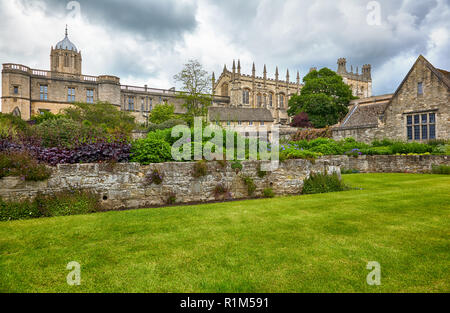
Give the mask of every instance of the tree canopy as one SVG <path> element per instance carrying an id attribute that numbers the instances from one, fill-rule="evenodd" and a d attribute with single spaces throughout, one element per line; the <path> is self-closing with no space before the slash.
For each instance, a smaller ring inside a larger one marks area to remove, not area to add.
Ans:
<path id="1" fill-rule="evenodd" d="M 207 72 L 199 62 L 198 60 L 192 59 L 187 62 L 181 72 L 174 76 L 174 79 L 178 82 L 182 83 L 182 88 L 183 92 L 178 96 L 184 100 L 184 106 L 187 110 L 186 117 L 186 121 L 191 125 L 195 116 L 205 116 L 207 113 L 207 108 L 211 103 L 211 96 L 209 96 L 211 89 L 211 79 Z"/>
<path id="2" fill-rule="evenodd" d="M 327 68 L 323 68 L 318 71 L 316 70 L 312 71 L 303 78 L 304 85 L 301 91 L 300 95 L 293 95 L 289 101 L 289 105 L 288 114 L 293 117 L 301 112 L 307 113 L 310 121 L 314 127 L 319 128 L 335 124 L 347 114 L 348 110 L 347 106 L 351 99 L 355 99 L 348 85 L 343 82 L 342 77 L 337 74 L 333 71 Z"/>
<path id="3" fill-rule="evenodd" d="M 157 104 L 153 109 L 149 117 L 149 122 L 157 124 L 159 124 L 175 118 L 175 108 L 173 104 L 168 104 L 162 103 L 164 104 Z"/>

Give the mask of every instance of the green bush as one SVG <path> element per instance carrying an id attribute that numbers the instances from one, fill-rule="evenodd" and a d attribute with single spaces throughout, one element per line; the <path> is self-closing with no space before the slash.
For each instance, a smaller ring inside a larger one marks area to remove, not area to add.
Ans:
<path id="1" fill-rule="evenodd" d="M 444 165 L 432 165 L 432 173 L 435 174 L 440 174 L 449 175 L 450 173 L 450 166 Z"/>
<path id="2" fill-rule="evenodd" d="M 242 175 L 241 178 L 246 186 L 247 186 L 248 195 L 251 196 L 252 196 L 255 190 L 256 190 L 256 186 L 253 179 L 252 178 L 248 176 Z"/>
<path id="3" fill-rule="evenodd" d="M 98 200 L 98 196 L 92 193 L 85 191 L 76 190 L 74 191 L 68 191 L 62 192 L 52 195 L 39 195 L 34 199 L 38 209 L 44 217 L 60 216 L 92 213 L 101 211 L 102 209 Z"/>
<path id="4" fill-rule="evenodd" d="M 395 143 L 391 145 L 392 153 L 395 154 L 401 154 L 416 153 L 420 154 L 428 152 L 432 153 L 433 147 L 427 144 L 419 143 L 415 142 L 407 143 L 399 142 L 395 142 Z"/>
<path id="5" fill-rule="evenodd" d="M 15 202 L 5 201 L 0 198 L 0 221 L 6 221 L 13 220 L 34 218 L 41 217 L 42 213 L 38 209 L 36 202 L 29 201 Z"/>
<path id="6" fill-rule="evenodd" d="M 369 155 L 391 155 L 392 153 L 392 148 L 389 146 L 374 146 L 376 147 L 372 147 L 364 149 L 361 150 L 362 154 Z"/>
<path id="7" fill-rule="evenodd" d="M 49 195 L 38 194 L 33 201 L 24 201 L 20 202 L 12 201 L 5 201 L 0 198 L 0 221 L 14 220 L 43 217 L 49 217 L 67 215 L 84 214 L 102 211 L 103 210 L 96 195 L 92 193 L 84 191 L 67 191 Z"/>
<path id="8" fill-rule="evenodd" d="M 59 114 L 54 114 L 48 111 L 44 111 L 43 113 L 37 114 L 32 116 L 30 120 L 33 121 L 36 125 L 39 124 L 43 123 L 44 121 L 56 119 L 63 117 L 63 115 Z"/>
<path id="9" fill-rule="evenodd" d="M 263 196 L 266 198 L 271 198 L 275 197 L 275 195 L 272 188 L 265 188 L 263 191 Z"/>
<path id="10" fill-rule="evenodd" d="M 303 194 L 312 194 L 321 193 L 334 192 L 348 190 L 348 187 L 340 180 L 338 175 L 335 172 L 331 175 L 319 173 L 316 174 L 312 173 L 309 178 L 305 179 L 302 191 Z"/>
<path id="11" fill-rule="evenodd" d="M 231 164 L 231 168 L 235 170 L 236 171 L 241 171 L 243 168 L 243 166 L 241 162 L 242 161 L 236 160 Z"/>
<path id="12" fill-rule="evenodd" d="M 12 114 L 8 114 L 0 113 L 0 138 L 12 138 L 16 139 L 20 136 L 25 136 L 30 135 L 30 127 L 27 122 L 26 122 L 19 117 Z"/>
<path id="13" fill-rule="evenodd" d="M 199 178 L 207 175 L 208 169 L 206 160 L 198 160 L 194 165 L 192 174 L 194 178 Z"/>
<path id="14" fill-rule="evenodd" d="M 147 138 L 137 140 L 132 143 L 131 152 L 131 162 L 138 162 L 142 164 L 158 163 L 170 161 L 172 160 L 171 151 L 171 146 L 165 141 L 161 139 L 151 139 Z"/>
<path id="15" fill-rule="evenodd" d="M 52 172 L 50 168 L 46 167 L 46 165 L 38 163 L 38 161 L 25 152 L 0 152 L 0 178 L 8 176 L 17 176 L 21 177 L 26 181 L 40 181 L 45 180 L 49 178 Z"/>
<path id="16" fill-rule="evenodd" d="M 360 173 L 360 171 L 356 169 L 341 169 L 341 174 L 355 174 Z"/>
<path id="17" fill-rule="evenodd" d="M 179 125 L 183 125 L 187 126 L 187 124 L 184 120 L 180 119 L 170 119 L 166 121 L 159 124 L 153 123 L 149 123 L 148 128 L 147 128 L 149 132 L 152 132 L 158 130 L 162 130 L 170 128 L 172 128 L 175 126 Z"/>
<path id="18" fill-rule="evenodd" d="M 84 121 L 88 121 L 93 128 L 100 128 L 110 134 L 131 135 L 132 130 L 136 128 L 135 119 L 130 113 L 130 112 L 119 110 L 118 107 L 107 102 L 86 103 L 76 102 L 70 107 L 65 109 L 63 114 L 65 118 L 75 121 L 81 124 Z"/>

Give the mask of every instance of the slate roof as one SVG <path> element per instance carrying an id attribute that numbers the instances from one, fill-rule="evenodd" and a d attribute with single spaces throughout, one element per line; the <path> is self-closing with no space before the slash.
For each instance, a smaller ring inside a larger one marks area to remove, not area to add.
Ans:
<path id="1" fill-rule="evenodd" d="M 273 122 L 274 120 L 271 113 L 268 109 L 264 108 L 251 108 L 229 107 L 209 107 L 209 117 L 210 121 L 256 121 Z"/>

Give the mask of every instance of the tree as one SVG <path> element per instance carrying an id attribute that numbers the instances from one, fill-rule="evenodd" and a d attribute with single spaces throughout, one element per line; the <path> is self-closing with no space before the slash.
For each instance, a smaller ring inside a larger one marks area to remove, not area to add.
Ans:
<path id="1" fill-rule="evenodd" d="M 157 104 L 153 109 L 149 117 L 149 122 L 157 124 L 159 124 L 169 120 L 175 118 L 175 112 L 174 114 L 175 109 L 173 104 Z"/>
<path id="2" fill-rule="evenodd" d="M 289 101 L 288 115 L 294 116 L 301 112 L 307 112 L 309 119 L 315 128 L 320 128 L 335 124 L 347 114 L 348 110 L 347 106 L 351 99 L 355 99 L 352 94 L 350 87 L 343 82 L 342 77 L 337 74 L 333 71 L 327 68 L 323 68 L 318 71 L 313 71 L 306 75 L 303 80 L 305 84 L 301 91 L 300 95 L 293 95 Z"/>
<path id="3" fill-rule="evenodd" d="M 306 112 L 300 112 L 299 114 L 295 115 L 291 123 L 291 126 L 296 127 L 298 127 L 309 128 L 313 126 L 309 120 L 308 115 Z"/>
<path id="4" fill-rule="evenodd" d="M 192 59 L 187 62 L 181 72 L 174 76 L 175 81 L 182 83 L 182 92 L 178 97 L 184 100 L 184 106 L 187 110 L 186 117 L 186 121 L 191 125 L 192 125 L 194 117 L 199 116 L 206 116 L 208 106 L 210 106 L 212 100 L 210 94 L 211 91 L 210 86 L 211 79 L 198 60 Z"/>

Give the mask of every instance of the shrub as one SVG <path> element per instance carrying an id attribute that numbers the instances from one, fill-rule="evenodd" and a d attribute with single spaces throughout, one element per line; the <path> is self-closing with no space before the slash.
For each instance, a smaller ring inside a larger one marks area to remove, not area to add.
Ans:
<path id="1" fill-rule="evenodd" d="M 29 201 L 13 202 L 9 201 L 5 201 L 0 198 L 0 221 L 6 221 L 13 220 L 34 218 L 41 217 L 42 213 L 37 208 L 36 202 Z"/>
<path id="2" fill-rule="evenodd" d="M 144 139 L 140 139 L 133 142 L 131 149 L 131 162 L 138 162 L 142 164 L 159 163 L 168 161 L 172 160 L 171 153 L 171 146 L 165 141 L 161 139 L 151 139 L 148 138 Z"/>
<path id="3" fill-rule="evenodd" d="M 304 150 L 296 148 L 288 148 L 282 151 L 281 150 L 279 157 L 280 161 L 283 161 L 287 159 L 307 159 L 311 161 L 315 160 L 318 157 L 322 155 L 321 153 L 313 152 L 308 150 Z"/>
<path id="4" fill-rule="evenodd" d="M 175 108 L 173 104 L 157 104 L 153 109 L 149 117 L 148 121 L 155 124 L 159 124 L 175 118 Z"/>
<path id="5" fill-rule="evenodd" d="M 135 119 L 129 112 L 120 110 L 114 105 L 107 102 L 86 103 L 76 102 L 78 103 L 73 103 L 71 107 L 64 109 L 64 117 L 77 122 L 81 124 L 83 121 L 87 121 L 94 128 L 100 128 L 110 134 L 119 134 L 129 136 L 134 128 L 136 128 Z"/>
<path id="6" fill-rule="evenodd" d="M 432 152 L 433 148 L 432 146 L 426 144 L 414 142 L 409 143 L 395 142 L 391 147 L 393 155 L 398 153 L 400 154 L 417 153 L 422 154 L 420 153 Z"/>
<path id="7" fill-rule="evenodd" d="M 102 209 L 98 200 L 98 196 L 90 192 L 77 190 L 66 191 L 51 195 L 39 195 L 35 198 L 35 202 L 39 211 L 41 212 L 42 216 L 49 217 L 82 214 L 86 214 L 101 211 Z"/>
<path id="8" fill-rule="evenodd" d="M 214 194 L 217 199 L 219 196 L 229 194 L 229 188 L 226 186 L 222 184 L 219 184 L 215 186 L 214 190 Z"/>
<path id="9" fill-rule="evenodd" d="M 364 149 L 361 150 L 361 153 L 365 155 L 391 155 L 392 153 L 392 148 L 389 146 L 376 146 L 372 147 Z"/>
<path id="10" fill-rule="evenodd" d="M 394 141 L 386 138 L 382 140 L 376 140 L 372 141 L 372 146 L 375 147 L 384 147 L 393 145 L 396 142 Z"/>
<path id="11" fill-rule="evenodd" d="M 158 130 L 170 129 L 178 125 L 183 125 L 187 126 L 187 124 L 184 120 L 180 119 L 177 119 L 173 118 L 158 124 L 154 123 L 149 123 L 148 130 L 150 132 L 152 132 Z"/>
<path id="12" fill-rule="evenodd" d="M 267 175 L 267 171 L 265 171 L 261 170 L 261 163 L 259 163 L 257 167 L 257 175 L 259 178 L 263 178 Z"/>
<path id="13" fill-rule="evenodd" d="M 316 174 L 312 173 L 309 178 L 305 179 L 302 191 L 303 194 L 312 194 L 321 193 L 334 192 L 348 190 L 348 187 L 340 180 L 338 175 L 335 172 L 331 175 L 319 173 Z"/>
<path id="14" fill-rule="evenodd" d="M 207 164 L 206 160 L 199 160 L 194 164 L 193 171 L 193 177 L 197 178 L 201 177 L 206 176 L 208 171 Z"/>
<path id="15" fill-rule="evenodd" d="M 176 194 L 174 192 L 170 192 L 167 194 L 166 203 L 166 204 L 171 205 L 176 203 Z"/>
<path id="16" fill-rule="evenodd" d="M 272 188 L 265 188 L 263 191 L 263 196 L 266 198 L 271 198 L 275 197 L 275 195 Z"/>
<path id="17" fill-rule="evenodd" d="M 449 175 L 450 173 L 450 166 L 444 165 L 432 165 L 432 173 L 435 174 L 442 174 Z"/>
<path id="18" fill-rule="evenodd" d="M 30 127 L 27 122 L 26 122 L 19 117 L 12 114 L 8 114 L 0 113 L 0 138 L 17 138 L 25 135 L 25 136 L 30 134 Z"/>
<path id="19" fill-rule="evenodd" d="M 148 176 L 147 174 L 146 180 L 147 184 L 154 184 L 159 185 L 162 183 L 164 176 L 158 169 L 154 169 Z"/>
<path id="20" fill-rule="evenodd" d="M 319 138 L 331 138 L 332 136 L 332 132 L 330 127 L 326 127 L 328 128 L 316 129 L 312 129 L 298 130 L 295 134 L 291 136 L 291 140 L 293 141 L 306 140 L 311 140 Z"/>
<path id="21" fill-rule="evenodd" d="M 49 119 L 44 121 L 40 124 L 33 127 L 37 135 L 42 141 L 42 145 L 45 147 L 64 147 L 68 148 L 76 146 L 85 139 L 89 132 L 87 127 L 82 126 L 82 124 L 70 119 L 64 118 L 60 118 L 58 119 Z"/>
<path id="22" fill-rule="evenodd" d="M 355 174 L 360 173 L 360 171 L 356 169 L 341 169 L 341 174 Z"/>
<path id="23" fill-rule="evenodd" d="M 309 128 L 313 127 L 313 126 L 309 120 L 308 115 L 306 112 L 300 112 L 300 113 L 294 116 L 292 121 L 291 124 L 292 127 L 300 127 Z"/>
<path id="24" fill-rule="evenodd" d="M 19 176 L 26 181 L 40 181 L 48 179 L 50 176 L 52 171 L 43 164 L 39 164 L 37 160 L 32 157 L 31 155 L 26 152 L 18 152 L 12 151 L 10 152 L 0 152 L 0 178 L 8 176 Z"/>
<path id="25" fill-rule="evenodd" d="M 48 111 L 44 111 L 43 113 L 37 114 L 32 116 L 30 120 L 34 122 L 34 125 L 37 125 L 43 123 L 44 121 L 56 119 L 63 117 L 62 115 L 58 114 L 54 114 Z"/>
<path id="26" fill-rule="evenodd" d="M 251 196 L 252 196 L 255 190 L 256 190 L 256 186 L 253 179 L 251 177 L 242 175 L 241 178 L 246 186 L 247 186 L 248 195 Z"/>
<path id="27" fill-rule="evenodd" d="M 103 210 L 96 195 L 92 193 L 84 191 L 65 191 L 50 195 L 44 195 L 40 194 L 32 201 L 24 201 L 20 202 L 0 200 L 0 221 L 45 217 L 59 216 L 64 215 L 84 214 L 96 212 Z"/>
<path id="28" fill-rule="evenodd" d="M 235 170 L 237 172 L 241 171 L 243 168 L 243 166 L 241 162 L 242 161 L 236 160 L 231 164 L 231 168 Z"/>

